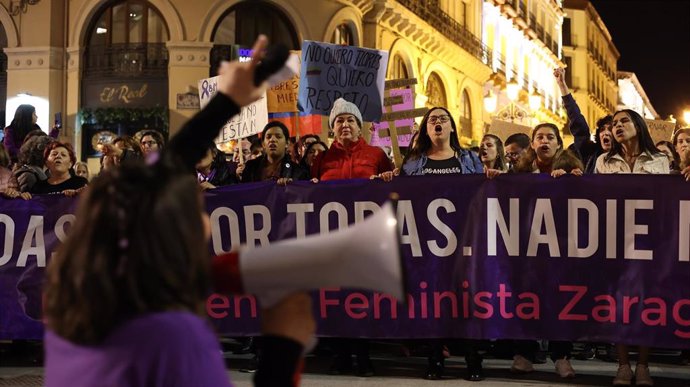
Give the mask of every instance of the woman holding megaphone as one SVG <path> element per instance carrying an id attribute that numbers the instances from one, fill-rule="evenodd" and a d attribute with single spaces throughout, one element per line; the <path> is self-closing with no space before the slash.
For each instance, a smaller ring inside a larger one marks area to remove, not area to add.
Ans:
<path id="1" fill-rule="evenodd" d="M 46 351 L 46 386 L 230 386 L 217 339 L 209 325 L 201 316 L 205 315 L 204 303 L 210 286 L 208 254 L 199 242 L 210 238 L 209 219 L 203 208 L 203 198 L 191 171 L 223 124 L 243 106 L 260 98 L 266 85 L 255 86 L 254 73 L 268 42 L 262 35 L 254 45 L 252 61 L 244 63 L 223 63 L 220 72 L 219 91 L 206 108 L 191 119 L 163 152 L 159 161 L 150 167 L 136 162 L 103 172 L 85 191 L 80 201 L 71 233 L 48 267 L 45 293 Z M 302 350 L 313 338 L 315 328 L 309 296 L 299 293 L 284 298 L 262 314 L 262 331 L 266 337 L 261 367 L 255 378 L 256 386 L 295 386 Z"/>

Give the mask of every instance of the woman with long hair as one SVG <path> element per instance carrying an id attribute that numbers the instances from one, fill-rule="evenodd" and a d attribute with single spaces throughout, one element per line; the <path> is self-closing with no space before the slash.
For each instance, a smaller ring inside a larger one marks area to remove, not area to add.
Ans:
<path id="1" fill-rule="evenodd" d="M 480 145 L 480 153 L 479 155 L 485 170 L 489 176 L 499 173 L 507 172 L 507 167 L 505 157 L 505 153 L 502 140 L 498 136 L 491 134 L 485 134 Z M 488 171 L 496 171 L 492 173 Z"/>
<path id="2" fill-rule="evenodd" d="M 36 110 L 33 105 L 23 104 L 18 106 L 13 119 L 8 127 L 5 128 L 5 136 L 3 140 L 6 149 L 13 163 L 17 161 L 18 153 L 20 148 L 29 132 L 40 128 L 36 125 L 37 119 Z"/>
<path id="3" fill-rule="evenodd" d="M 458 139 L 456 124 L 449 111 L 443 107 L 433 107 L 423 116 L 420 126 L 417 139 L 405 159 L 401 171 L 401 175 L 438 175 L 483 173 L 483 165 L 476 154 L 461 147 Z M 441 379 L 445 371 L 444 340 L 435 339 L 430 342 L 430 353 L 428 357 L 428 366 L 423 378 L 433 380 Z M 477 381 L 484 379 L 482 364 L 482 359 L 476 348 L 476 341 L 468 340 L 465 345 L 467 369 L 466 380 Z"/>
<path id="4" fill-rule="evenodd" d="M 435 107 L 426 112 L 422 120 L 420 126 L 419 134 L 416 141 L 406 156 L 401 169 L 401 175 L 454 174 L 483 173 L 483 166 L 477 155 L 461 147 L 458 139 L 456 124 L 449 111 L 443 107 Z"/>
<path id="5" fill-rule="evenodd" d="M 610 151 L 599 156 L 596 163 L 596 173 L 628 173 L 651 174 L 666 174 L 670 172 L 669 160 L 666 155 L 656 148 L 652 139 L 645 121 L 637 112 L 629 109 L 617 111 L 613 116 L 613 126 L 612 130 L 614 142 Z M 617 344 L 617 350 L 619 358 L 619 365 L 617 373 L 613 381 L 613 385 L 620 386 L 630 386 L 633 378 L 633 372 L 630 365 L 629 352 L 629 346 L 622 344 Z M 650 347 L 640 346 L 636 368 L 634 374 L 636 386 L 652 386 L 653 382 L 648 367 Z"/>
<path id="6" fill-rule="evenodd" d="M 679 165 L 680 173 L 686 178 L 686 182 L 690 180 L 690 128 L 682 128 L 675 131 L 672 138 L 672 142 L 679 156 Z"/>
<path id="7" fill-rule="evenodd" d="M 526 154 L 521 157 L 516 166 L 515 172 L 543 173 L 547 173 L 554 177 L 558 177 L 569 173 L 580 176 L 583 172 L 584 166 L 577 156 L 571 151 L 563 148 L 563 142 L 558 127 L 551 123 L 540 123 L 533 129 L 531 139 L 531 145 Z"/>
<path id="8" fill-rule="evenodd" d="M 250 63 L 222 63 L 218 91 L 206 107 L 190 120 L 171 141 L 156 164 L 148 166 L 141 162 L 125 163 L 96 177 L 80 201 L 69 236 L 48 266 L 45 297 L 46 347 L 45 379 L 47 387 L 116 386 L 230 386 L 218 341 L 208 322 L 203 318 L 205 299 L 210 289 L 210 259 L 206 248 L 210 235 L 210 224 L 196 180 L 190 173 L 224 123 L 240 111 L 240 107 L 260 98 L 267 85 L 254 86 L 254 70 L 266 45 L 266 38 L 262 36 L 254 47 Z M 257 386 L 295 386 L 303 346 L 312 339 L 315 328 L 308 295 L 301 293 L 289 297 L 262 314 L 262 331 L 269 336 L 264 342 L 267 355 L 254 380 Z"/>

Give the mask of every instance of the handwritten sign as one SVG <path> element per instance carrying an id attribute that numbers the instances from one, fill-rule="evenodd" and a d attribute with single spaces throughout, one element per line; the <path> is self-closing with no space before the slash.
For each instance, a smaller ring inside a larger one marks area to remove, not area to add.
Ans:
<path id="1" fill-rule="evenodd" d="M 647 125 L 651 136 L 655 144 L 661 141 L 670 141 L 672 137 L 673 133 L 675 129 L 675 123 L 669 121 L 659 120 L 651 120 L 645 119 Z"/>
<path id="2" fill-rule="evenodd" d="M 299 107 L 301 111 L 310 114 L 329 115 L 334 101 L 341 97 L 357 105 L 362 115 L 364 121 L 379 121 L 383 110 L 384 85 L 386 69 L 388 61 L 388 52 L 384 51 L 351 46 L 343 46 L 311 41 L 304 41 L 302 47 L 302 64 L 300 74 L 299 97 Z"/>
<path id="3" fill-rule="evenodd" d="M 390 91 L 390 101 L 394 103 L 390 105 L 393 112 L 406 111 L 414 108 L 413 93 L 411 89 L 395 89 Z M 379 123 L 374 123 L 373 127 L 373 131 L 370 144 L 374 146 L 392 146 L 390 135 L 388 122 L 384 121 Z M 398 146 L 408 146 L 412 135 L 412 128 L 414 124 L 413 118 L 406 118 L 394 121 L 398 134 Z"/>
<path id="4" fill-rule="evenodd" d="M 516 133 L 522 133 L 530 135 L 532 129 L 531 127 L 514 123 L 497 119 L 493 119 L 489 128 L 488 133 L 493 134 L 504 140 L 509 136 Z"/>
<path id="5" fill-rule="evenodd" d="M 268 122 L 267 98 L 265 93 L 259 100 L 242 108 L 240 113 L 231 118 L 223 128 L 219 135 L 215 140 L 216 144 L 225 144 L 232 140 L 236 140 L 250 136 L 261 132 L 263 128 Z M 218 90 L 217 84 L 219 77 L 217 76 L 211 78 L 203 79 L 198 82 L 199 88 L 199 97 L 201 108 L 205 107 Z"/>

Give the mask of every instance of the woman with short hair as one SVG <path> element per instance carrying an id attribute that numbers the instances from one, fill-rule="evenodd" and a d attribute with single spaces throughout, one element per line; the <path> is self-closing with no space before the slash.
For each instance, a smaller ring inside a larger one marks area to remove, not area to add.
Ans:
<path id="1" fill-rule="evenodd" d="M 71 173 L 72 168 L 76 162 L 76 157 L 70 144 L 55 141 L 46 147 L 44 154 L 44 159 L 45 165 L 48 171 L 48 178 L 36 183 L 31 190 L 31 194 L 62 194 L 68 196 L 75 196 L 88 184 L 88 180 L 84 177 L 73 175 Z"/>
<path id="2" fill-rule="evenodd" d="M 287 152 L 288 147 L 289 131 L 287 127 L 282 123 L 278 121 L 271 121 L 263 128 L 261 136 L 264 152 L 260 157 L 247 161 L 244 169 L 242 173 L 242 183 L 275 180 L 279 185 L 284 185 L 294 180 L 309 180 L 309 175 L 308 171 L 298 164 L 292 161 Z"/>
<path id="3" fill-rule="evenodd" d="M 371 146 L 361 137 L 362 123 L 362 116 L 357 105 L 340 98 L 334 102 L 329 118 L 329 124 L 335 135 L 334 141 L 328 152 L 323 153 L 316 158 L 311 170 L 311 177 L 320 180 L 327 180 L 380 177 L 385 181 L 390 181 L 393 177 L 393 166 L 388 158 L 381 148 Z"/>

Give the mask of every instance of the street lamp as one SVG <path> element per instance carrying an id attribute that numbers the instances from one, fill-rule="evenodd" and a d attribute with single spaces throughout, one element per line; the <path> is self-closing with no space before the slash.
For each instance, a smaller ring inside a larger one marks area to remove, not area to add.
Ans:
<path id="1" fill-rule="evenodd" d="M 690 125 L 690 110 L 687 110 L 687 109 L 683 111 L 683 119 L 685 123 L 685 125 Z"/>
<path id="2" fill-rule="evenodd" d="M 496 112 L 497 104 L 497 95 L 491 90 L 490 89 L 484 98 L 484 106 L 487 112 L 492 113 Z"/>
<path id="3" fill-rule="evenodd" d="M 514 81 L 509 83 L 506 86 L 506 94 L 510 100 L 514 102 L 518 99 L 519 95 L 520 87 L 518 83 Z"/>
<path id="4" fill-rule="evenodd" d="M 542 102 L 542 96 L 535 92 L 529 96 L 529 106 L 532 111 L 538 110 L 541 106 Z"/>

